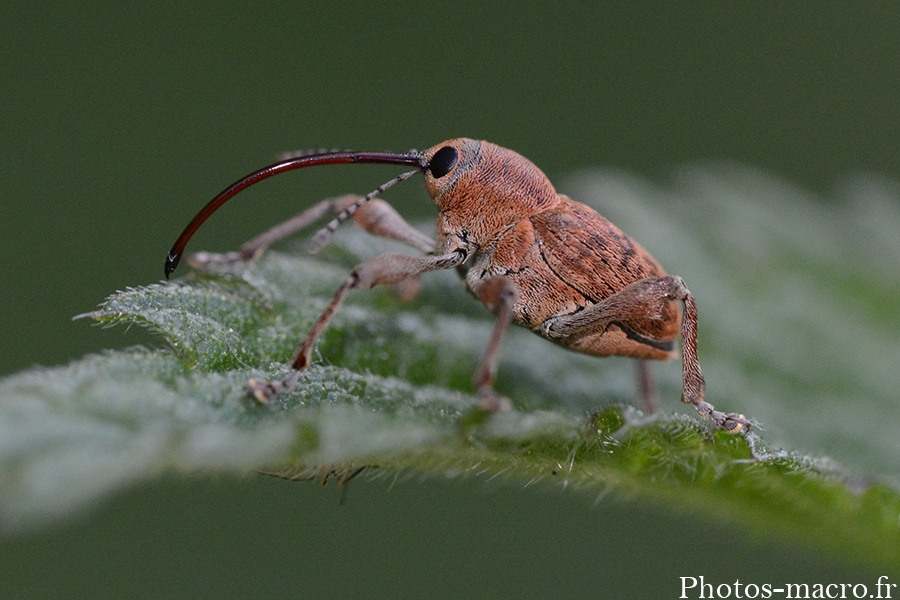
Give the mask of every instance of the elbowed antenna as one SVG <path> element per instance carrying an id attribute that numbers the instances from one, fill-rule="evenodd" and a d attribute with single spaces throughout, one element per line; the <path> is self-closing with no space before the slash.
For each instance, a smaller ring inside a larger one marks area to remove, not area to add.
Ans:
<path id="1" fill-rule="evenodd" d="M 174 271 L 189 240 L 210 215 L 231 198 L 251 185 L 280 173 L 305 167 L 332 164 L 362 163 L 371 164 L 389 164 L 415 166 L 416 170 L 405 173 L 387 182 L 346 209 L 327 225 L 314 240 L 314 245 L 322 246 L 331 233 L 359 207 L 373 197 L 394 185 L 428 168 L 421 153 L 414 151 L 405 154 L 385 152 L 360 152 L 340 151 L 301 156 L 277 162 L 242 178 L 227 188 L 210 201 L 191 221 L 183 231 L 168 254 L 165 263 L 165 271 L 166 279 Z"/>

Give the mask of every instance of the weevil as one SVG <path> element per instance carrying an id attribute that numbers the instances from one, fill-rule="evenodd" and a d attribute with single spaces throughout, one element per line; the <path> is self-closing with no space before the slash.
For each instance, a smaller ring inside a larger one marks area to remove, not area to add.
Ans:
<path id="1" fill-rule="evenodd" d="M 565 348 L 594 356 L 624 355 L 644 361 L 677 358 L 676 340 L 682 336 L 682 400 L 729 432 L 747 432 L 751 424 L 742 414 L 720 412 L 703 399 L 705 384 L 697 355 L 697 311 L 695 299 L 680 277 L 668 275 L 647 251 L 591 208 L 558 193 L 541 169 L 518 153 L 485 141 L 462 138 L 445 141 L 423 152 L 402 153 L 333 151 L 291 156 L 240 179 L 211 200 L 185 228 L 166 258 L 165 271 L 167 278 L 177 266 L 189 239 L 211 214 L 240 191 L 268 177 L 291 170 L 317 165 L 359 163 L 400 165 L 413 167 L 366 195 L 322 202 L 244 245 L 240 252 L 223 255 L 197 254 L 191 262 L 200 266 L 218 261 L 253 260 L 272 243 L 333 211 L 336 215 L 313 237 L 311 251 L 321 249 L 340 224 L 350 219 L 374 235 L 398 240 L 423 253 L 417 256 L 388 252 L 356 266 L 338 289 L 297 350 L 287 376 L 277 381 L 250 380 L 248 390 L 259 401 L 266 402 L 297 384 L 318 339 L 350 291 L 400 283 L 430 271 L 456 268 L 470 291 L 498 317 L 487 347 L 472 380 L 483 408 L 492 411 L 509 409 L 509 401 L 493 390 L 501 339 L 510 324 L 520 325 Z M 431 239 L 410 226 L 388 203 L 375 198 L 394 185 L 422 172 L 427 190 L 437 210 L 437 239 Z M 644 394 L 650 396 L 645 369 L 641 369 Z"/>

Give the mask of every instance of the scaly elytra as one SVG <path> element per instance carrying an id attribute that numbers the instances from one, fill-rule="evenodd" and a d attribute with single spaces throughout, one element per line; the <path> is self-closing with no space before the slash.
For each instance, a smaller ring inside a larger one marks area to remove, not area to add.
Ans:
<path id="1" fill-rule="evenodd" d="M 652 389 L 645 366 L 645 359 L 664 360 L 677 357 L 676 339 L 682 336 L 683 402 L 693 404 L 698 412 L 729 432 L 747 432 L 751 425 L 741 414 L 719 412 L 703 399 L 705 385 L 697 355 L 697 312 L 695 300 L 680 277 L 667 275 L 656 261 L 641 247 L 593 209 L 557 193 L 546 175 L 520 154 L 487 142 L 463 138 L 446 141 L 423 152 L 331 152 L 293 156 L 240 179 L 207 204 L 185 229 L 166 258 L 166 277 L 175 269 L 192 234 L 218 207 L 246 187 L 276 174 L 303 167 L 330 164 L 367 163 L 415 166 L 363 197 L 349 196 L 322 202 L 245 244 L 239 252 L 220 255 L 200 252 L 189 260 L 198 268 L 216 262 L 251 261 L 273 243 L 333 211 L 337 215 L 313 238 L 313 251 L 322 248 L 339 225 L 352 216 L 355 223 L 375 235 L 398 240 L 424 253 L 420 256 L 386 253 L 357 266 L 341 285 L 296 352 L 288 376 L 274 382 L 251 380 L 248 391 L 262 403 L 295 386 L 309 362 L 314 344 L 350 290 L 396 284 L 432 270 L 457 268 L 468 287 L 498 318 L 487 349 L 472 379 L 483 409 L 490 411 L 507 410 L 511 403 L 492 389 L 502 336 L 510 323 L 526 327 L 548 340 L 575 351 L 596 356 L 624 355 L 640 359 L 645 407 L 652 408 Z M 422 171 L 426 187 L 438 210 L 436 241 L 411 228 L 388 204 L 373 197 Z"/>

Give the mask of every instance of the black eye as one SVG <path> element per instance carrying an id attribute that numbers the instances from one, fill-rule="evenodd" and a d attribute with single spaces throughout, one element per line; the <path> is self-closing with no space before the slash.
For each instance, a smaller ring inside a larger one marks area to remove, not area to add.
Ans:
<path id="1" fill-rule="evenodd" d="M 458 160 L 458 153 L 456 149 L 451 146 L 445 146 L 435 153 L 430 162 L 428 168 L 434 178 L 440 178 L 446 175 L 456 164 Z"/>

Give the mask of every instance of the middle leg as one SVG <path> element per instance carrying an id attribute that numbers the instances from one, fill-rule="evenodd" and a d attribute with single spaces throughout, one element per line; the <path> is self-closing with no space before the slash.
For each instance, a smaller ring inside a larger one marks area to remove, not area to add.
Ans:
<path id="1" fill-rule="evenodd" d="M 489 343 L 473 377 L 473 384 L 482 408 L 490 412 L 510 410 L 512 405 L 509 399 L 497 393 L 493 386 L 500 354 L 499 352 L 502 339 L 513 318 L 513 307 L 518 295 L 516 287 L 512 280 L 504 276 L 495 276 L 486 280 L 478 287 L 477 295 L 484 304 L 498 316 Z"/>

